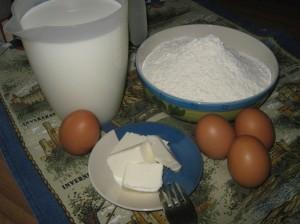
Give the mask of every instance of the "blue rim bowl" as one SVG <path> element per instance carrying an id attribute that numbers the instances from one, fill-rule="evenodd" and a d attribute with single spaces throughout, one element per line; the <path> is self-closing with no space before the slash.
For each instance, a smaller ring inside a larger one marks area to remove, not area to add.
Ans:
<path id="1" fill-rule="evenodd" d="M 209 113 L 213 113 L 218 114 L 229 120 L 233 120 L 241 109 L 249 107 L 258 106 L 264 102 L 272 92 L 278 79 L 278 63 L 275 56 L 267 46 L 257 39 L 243 32 L 231 28 L 214 25 L 206 25 L 199 24 L 195 25 L 189 25 L 179 26 L 167 29 L 154 34 L 144 41 L 138 49 L 136 57 L 136 66 L 138 75 L 144 86 L 148 96 L 162 107 L 163 110 L 171 115 L 183 120 L 191 122 L 196 122 L 203 116 Z M 203 37 L 208 35 L 212 34 L 219 37 L 226 47 L 233 49 L 251 56 L 263 62 L 271 71 L 271 83 L 263 90 L 257 94 L 244 99 L 227 102 L 199 102 L 183 99 L 169 94 L 161 90 L 148 81 L 143 72 L 142 67 L 146 58 L 152 51 L 156 47 L 163 42 L 185 36 L 192 37 Z"/>

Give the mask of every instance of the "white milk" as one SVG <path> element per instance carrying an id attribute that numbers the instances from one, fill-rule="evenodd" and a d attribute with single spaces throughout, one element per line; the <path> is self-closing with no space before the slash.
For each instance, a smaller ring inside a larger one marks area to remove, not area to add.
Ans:
<path id="1" fill-rule="evenodd" d="M 50 0 L 35 7 L 31 9 L 25 14 L 21 20 L 21 25 L 24 30 L 31 28 L 46 26 L 65 26 L 82 24 L 104 18 L 111 14 L 120 8 L 121 6 L 119 3 L 113 0 Z"/>
<path id="2" fill-rule="evenodd" d="M 90 39 L 66 43 L 52 43 L 23 40 L 24 47 L 34 72 L 36 75 L 42 90 L 50 104 L 56 113 L 62 118 L 71 112 L 77 109 L 86 109 L 94 112 L 101 122 L 107 122 L 114 116 L 119 107 L 122 97 L 125 80 L 127 64 L 128 48 L 127 25 L 127 20 L 120 22 L 113 30 Z M 82 24 L 100 19 L 110 15 L 121 7 L 119 3 L 113 0 L 51 0 L 35 7 L 29 10 L 24 16 L 21 21 L 23 29 L 48 26 L 62 26 Z"/>

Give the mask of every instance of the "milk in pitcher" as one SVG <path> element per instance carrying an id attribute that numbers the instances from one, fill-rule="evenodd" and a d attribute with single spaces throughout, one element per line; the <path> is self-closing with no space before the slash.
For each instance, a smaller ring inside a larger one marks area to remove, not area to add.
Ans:
<path id="1" fill-rule="evenodd" d="M 51 42 L 32 42 L 29 40 L 22 40 L 24 47 L 32 68 L 47 99 L 58 115 L 63 118 L 72 111 L 79 109 L 86 109 L 92 111 L 97 116 L 100 121 L 105 122 L 110 120 L 118 110 L 122 97 L 125 80 L 127 64 L 128 48 L 127 20 L 123 20 L 108 32 L 88 39 L 72 40 L 69 42 L 65 41 L 61 43 Z M 21 19 L 21 25 L 24 30 L 28 30 L 40 27 L 51 26 L 61 27 L 72 26 L 89 23 L 101 19 L 105 19 L 122 7 L 119 2 L 115 0 L 51 0 L 40 4 L 30 9 Z"/>
<path id="2" fill-rule="evenodd" d="M 120 4 L 113 0 L 51 0 L 43 3 L 31 9 L 22 17 L 21 22 L 22 28 L 25 30 L 31 28 L 41 27 L 46 26 L 68 26 L 82 24 L 94 21 L 99 19 L 104 18 L 111 14 L 115 11 L 120 8 Z"/>

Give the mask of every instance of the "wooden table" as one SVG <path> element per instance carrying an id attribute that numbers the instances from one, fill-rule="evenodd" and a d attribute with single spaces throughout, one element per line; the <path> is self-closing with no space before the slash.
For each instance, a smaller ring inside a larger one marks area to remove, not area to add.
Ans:
<path id="1" fill-rule="evenodd" d="M 16 224 L 20 223 L 27 224 L 33 224 L 38 223 L 32 212 L 28 204 L 16 182 L 12 176 L 10 170 L 9 170 L 5 161 L 3 158 L 2 154 L 0 154 L 0 223 L 3 224 L 12 224 L 12 223 Z"/>

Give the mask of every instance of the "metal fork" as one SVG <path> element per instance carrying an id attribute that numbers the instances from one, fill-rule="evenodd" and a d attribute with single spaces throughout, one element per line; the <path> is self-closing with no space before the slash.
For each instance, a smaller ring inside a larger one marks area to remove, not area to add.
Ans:
<path id="1" fill-rule="evenodd" d="M 174 183 L 165 185 L 160 189 L 159 194 L 160 200 L 162 204 L 164 212 L 170 224 L 197 224 L 197 220 L 198 220 L 196 211 L 194 206 L 191 200 L 188 196 L 182 189 L 178 183 Z"/>

